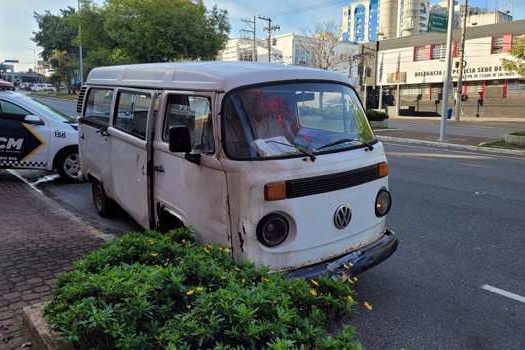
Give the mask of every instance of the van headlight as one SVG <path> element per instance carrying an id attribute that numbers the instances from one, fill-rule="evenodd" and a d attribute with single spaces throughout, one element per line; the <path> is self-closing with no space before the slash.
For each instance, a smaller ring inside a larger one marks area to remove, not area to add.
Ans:
<path id="1" fill-rule="evenodd" d="M 285 241 L 288 236 L 290 230 L 290 226 L 287 218 L 280 214 L 274 213 L 275 214 L 270 214 L 261 219 L 257 226 L 257 237 L 260 243 L 268 247 L 273 247 L 277 246 Z"/>
<path id="2" fill-rule="evenodd" d="M 381 189 L 378 193 L 376 198 L 375 207 L 375 213 L 377 217 L 382 217 L 386 215 L 389 211 L 390 210 L 392 201 L 390 192 L 385 189 Z"/>

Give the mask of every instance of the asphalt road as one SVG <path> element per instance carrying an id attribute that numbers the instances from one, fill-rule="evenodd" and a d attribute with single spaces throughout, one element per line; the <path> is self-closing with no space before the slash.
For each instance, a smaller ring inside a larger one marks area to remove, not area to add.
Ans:
<path id="1" fill-rule="evenodd" d="M 390 186 L 394 200 L 394 206 L 388 218 L 389 225 L 398 235 L 400 242 L 398 251 L 389 260 L 360 276 L 356 288 L 358 305 L 350 321 L 356 326 L 359 338 L 367 349 L 525 349 L 525 216 L 525 159 L 476 153 L 446 151 L 434 148 L 393 144 L 385 144 L 390 165 Z M 42 178 L 42 173 L 20 172 L 36 186 L 91 223 L 111 232 L 136 230 L 137 226 L 126 214 L 121 213 L 111 220 L 102 220 L 97 217 L 91 202 L 89 184 L 63 184 L 55 177 Z M 485 284 L 518 295 L 509 297 L 482 289 Z M 365 300 L 373 305 L 373 311 L 368 311 L 362 305 Z"/>
<path id="2" fill-rule="evenodd" d="M 389 226 L 398 234 L 400 242 L 398 251 L 390 260 L 362 275 L 356 289 L 359 301 L 370 301 L 375 308 L 370 313 L 360 306 L 353 321 L 366 348 L 375 349 L 525 349 L 525 303 L 480 289 L 487 284 L 525 297 L 525 198 L 522 193 L 525 188 L 525 159 L 494 156 L 403 145 L 387 144 L 387 154 L 390 165 L 390 185 L 395 203 L 388 219 Z"/>
<path id="3" fill-rule="evenodd" d="M 76 105 L 76 101 L 74 100 L 66 100 L 55 98 L 54 98 L 33 97 L 34 99 L 44 103 L 62 112 L 67 114 L 72 117 L 77 117 Z"/>

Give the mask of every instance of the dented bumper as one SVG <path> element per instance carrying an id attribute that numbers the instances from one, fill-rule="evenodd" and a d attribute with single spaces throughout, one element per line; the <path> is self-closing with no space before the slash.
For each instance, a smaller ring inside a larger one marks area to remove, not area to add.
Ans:
<path id="1" fill-rule="evenodd" d="M 387 229 L 384 234 L 378 239 L 370 244 L 334 259 L 288 272 L 287 276 L 294 278 L 310 278 L 317 277 L 324 274 L 340 275 L 345 274 L 350 276 L 354 276 L 359 274 L 382 262 L 392 255 L 396 250 L 398 245 L 398 241 L 394 232 Z"/>

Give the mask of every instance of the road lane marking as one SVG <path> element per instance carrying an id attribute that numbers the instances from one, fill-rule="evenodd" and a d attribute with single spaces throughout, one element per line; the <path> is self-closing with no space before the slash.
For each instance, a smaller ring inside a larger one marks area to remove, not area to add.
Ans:
<path id="1" fill-rule="evenodd" d="M 53 174 L 51 175 L 44 176 L 35 181 L 31 183 L 32 185 L 37 186 L 43 183 L 45 183 L 53 181 L 61 177 L 57 174 Z"/>
<path id="2" fill-rule="evenodd" d="M 514 293 L 503 290 L 499 288 L 495 287 L 486 284 L 481 287 L 481 288 L 487 291 L 506 297 L 514 300 L 520 302 L 525 303 L 525 297 L 519 295 Z"/>
<path id="3" fill-rule="evenodd" d="M 19 179 L 29 186 L 34 190 L 39 193 L 43 195 L 43 192 L 37 187 L 22 176 L 19 174 L 14 170 L 6 170 L 11 174 Z"/>

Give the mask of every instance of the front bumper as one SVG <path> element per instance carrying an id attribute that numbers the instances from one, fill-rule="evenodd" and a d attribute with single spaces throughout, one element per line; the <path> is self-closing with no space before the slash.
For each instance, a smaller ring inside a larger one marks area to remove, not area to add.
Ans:
<path id="1" fill-rule="evenodd" d="M 359 274 L 382 262 L 392 255 L 396 250 L 398 245 L 398 241 L 394 232 L 387 229 L 380 238 L 368 245 L 355 250 L 340 257 L 327 261 L 288 272 L 287 276 L 293 278 L 310 278 L 317 277 L 324 274 L 339 275 L 343 273 L 350 276 L 354 276 Z"/>

